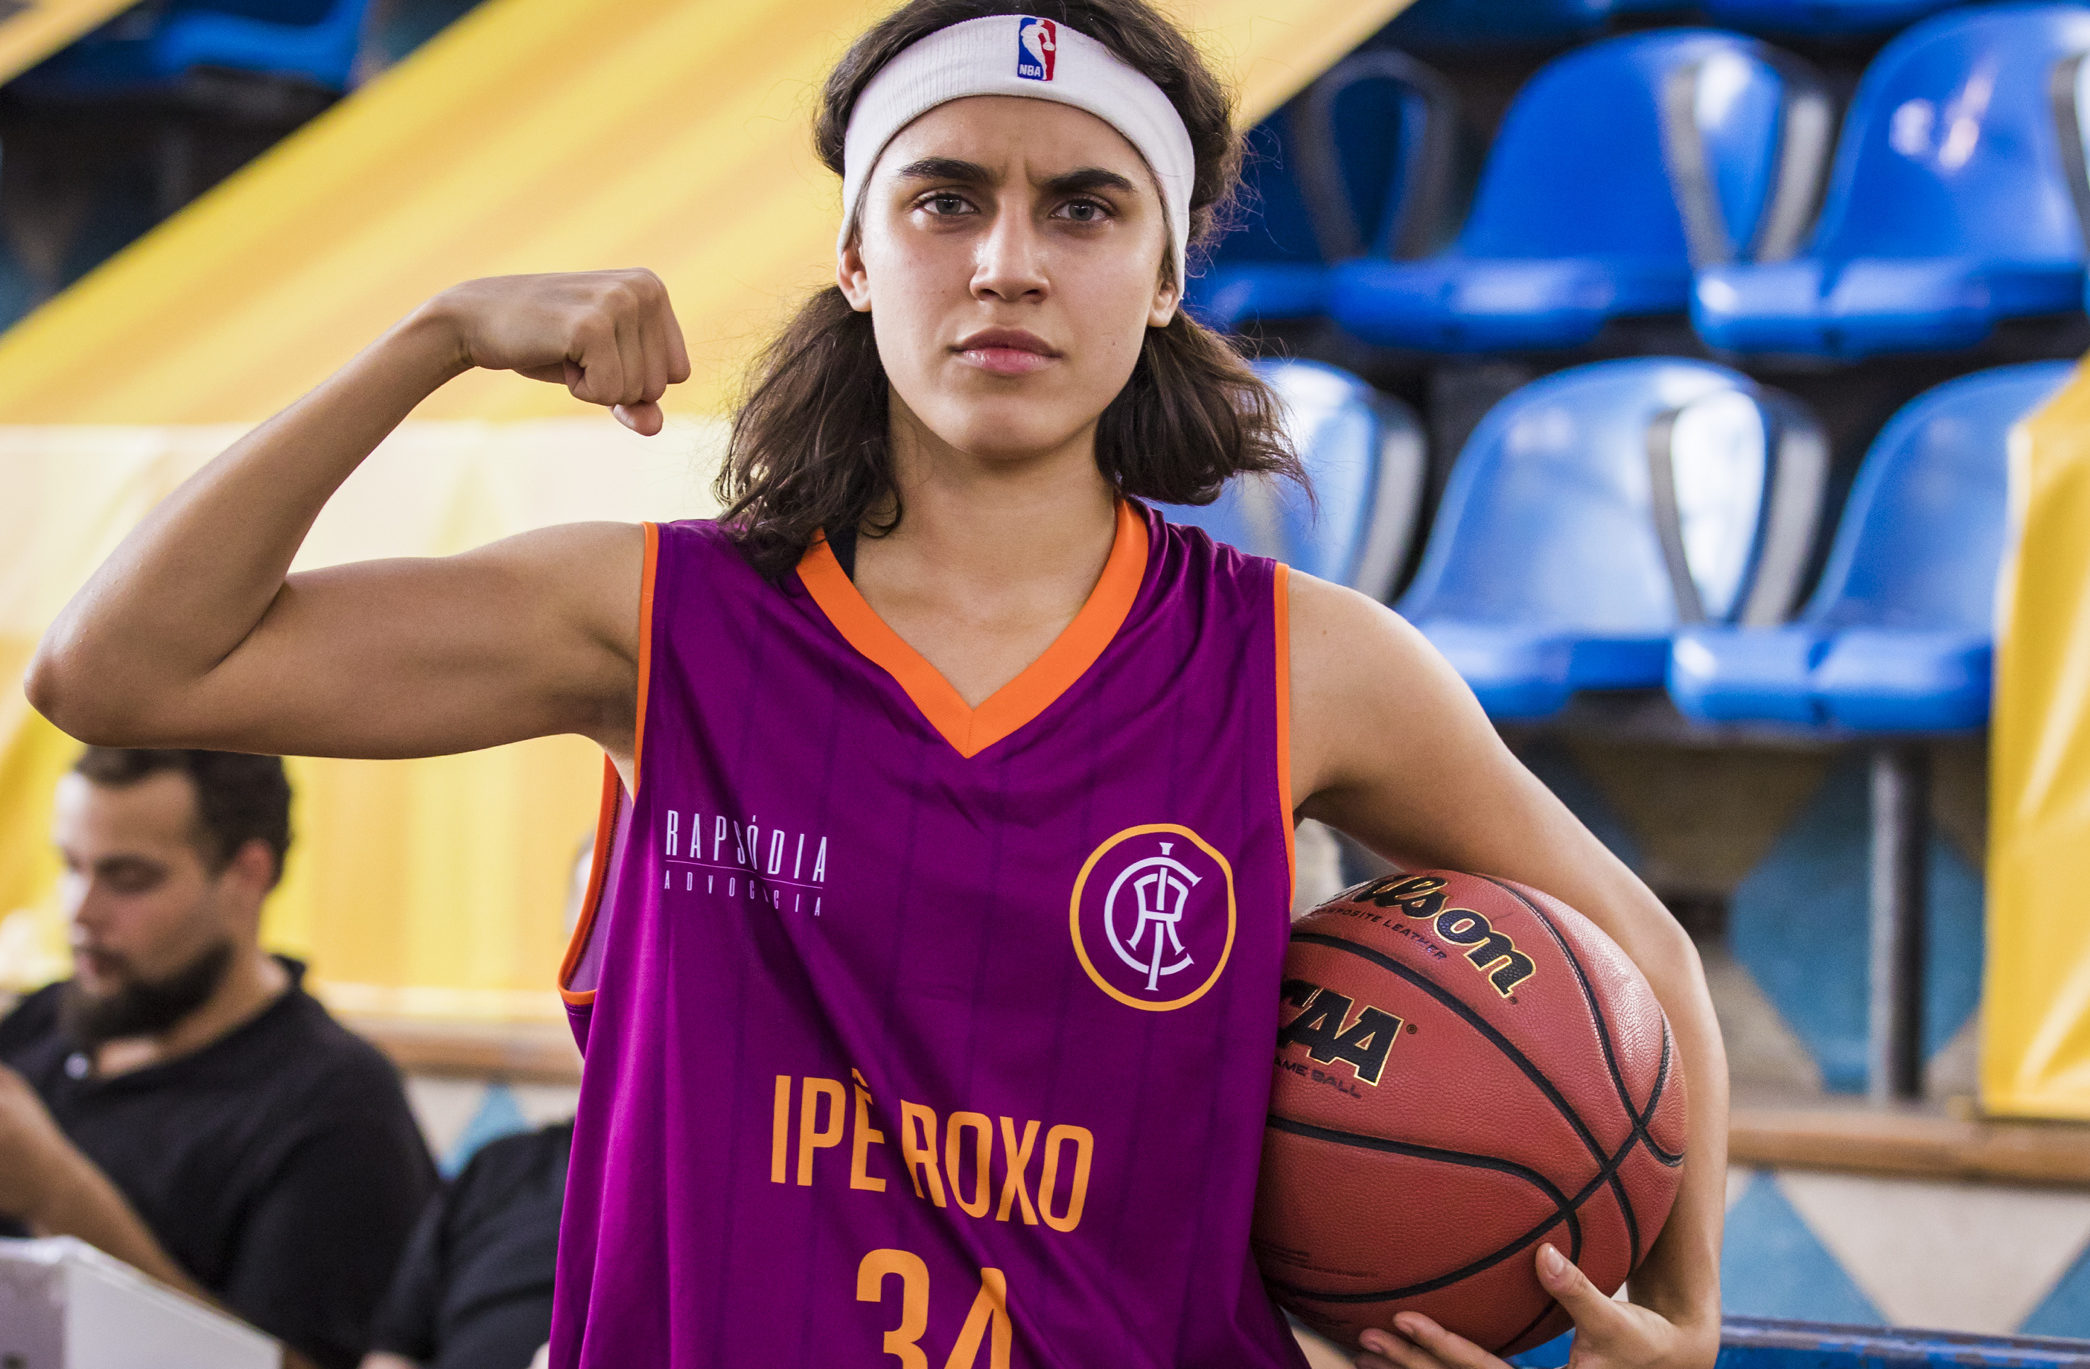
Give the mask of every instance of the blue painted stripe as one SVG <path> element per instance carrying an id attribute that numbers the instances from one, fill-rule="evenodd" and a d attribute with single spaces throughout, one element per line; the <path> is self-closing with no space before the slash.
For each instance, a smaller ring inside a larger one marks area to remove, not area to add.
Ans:
<path id="1" fill-rule="evenodd" d="M 1757 1172 L 1728 1212 L 1721 1266 L 1722 1304 L 1731 1315 L 1791 1317 L 1864 1326 L 1879 1326 L 1887 1321 L 1810 1229 L 1769 1173 Z"/>
<path id="2" fill-rule="evenodd" d="M 2046 1297 L 2018 1328 L 2022 1334 L 2040 1336 L 2090 1337 L 2090 1245 L 2086 1245 Z"/>

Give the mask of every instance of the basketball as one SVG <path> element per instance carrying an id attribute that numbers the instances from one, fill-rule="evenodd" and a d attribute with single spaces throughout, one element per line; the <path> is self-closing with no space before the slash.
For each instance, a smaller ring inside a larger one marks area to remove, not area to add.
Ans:
<path id="1" fill-rule="evenodd" d="M 1410 1308 L 1500 1355 L 1521 1352 L 1569 1329 L 1569 1318 L 1537 1281 L 1533 1252 L 1549 1241 L 1608 1294 L 1620 1286 L 1657 1236 L 1677 1194 L 1685 1139 L 1685 1085 L 1664 1014 L 1648 984 L 1619 947 L 1587 919 L 1551 896 L 1508 881 L 1451 871 L 1397 873 L 1350 889 L 1296 922 L 1286 961 L 1275 1072 L 1253 1229 L 1255 1256 L 1279 1301 L 1308 1325 L 1346 1346 Z"/>

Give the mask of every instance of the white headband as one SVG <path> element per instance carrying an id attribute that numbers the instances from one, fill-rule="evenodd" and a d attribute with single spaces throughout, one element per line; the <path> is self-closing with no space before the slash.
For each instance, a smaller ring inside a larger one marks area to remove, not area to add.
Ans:
<path id="1" fill-rule="evenodd" d="M 888 62 L 864 89 L 853 109 L 844 142 L 843 220 L 836 248 L 841 252 L 851 239 L 869 171 L 891 139 L 918 117 L 942 103 L 973 96 L 998 95 L 1050 100 L 1085 110 L 1111 125 L 1141 154 L 1158 184 L 1171 234 L 1176 290 L 1184 289 L 1194 158 L 1190 137 L 1179 114 L 1161 89 L 1094 39 L 1044 18 L 999 14 L 966 21 L 929 33 Z"/>

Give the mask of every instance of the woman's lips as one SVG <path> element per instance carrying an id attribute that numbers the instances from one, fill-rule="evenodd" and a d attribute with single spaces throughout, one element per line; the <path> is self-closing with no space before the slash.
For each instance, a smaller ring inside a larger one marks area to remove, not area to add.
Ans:
<path id="1" fill-rule="evenodd" d="M 961 360 L 991 374 L 1012 376 L 1033 373 L 1053 363 L 1057 358 L 1044 353 L 1024 348 L 1001 345 L 967 347 L 956 354 Z"/>

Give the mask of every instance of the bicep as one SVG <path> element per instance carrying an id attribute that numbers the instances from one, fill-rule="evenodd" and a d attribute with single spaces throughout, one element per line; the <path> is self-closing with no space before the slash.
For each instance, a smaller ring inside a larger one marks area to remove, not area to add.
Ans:
<path id="1" fill-rule="evenodd" d="M 578 732 L 611 746 L 633 726 L 643 532 L 634 525 L 578 524 L 531 531 L 457 556 L 361 562 L 293 574 L 250 635 L 150 725 L 156 743 L 268 752 L 382 758 L 453 753 L 559 732 Z"/>

